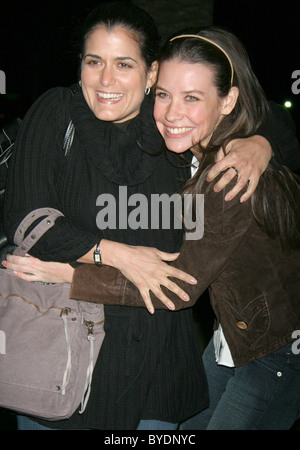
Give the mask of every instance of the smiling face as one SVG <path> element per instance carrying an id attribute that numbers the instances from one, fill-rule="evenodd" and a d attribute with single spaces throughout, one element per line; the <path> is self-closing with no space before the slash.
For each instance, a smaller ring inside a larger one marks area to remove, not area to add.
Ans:
<path id="1" fill-rule="evenodd" d="M 210 67 L 206 65 L 197 63 L 192 64 L 176 59 L 172 59 L 162 63 L 160 67 L 155 99 L 154 116 L 157 126 L 166 143 L 168 149 L 177 153 L 181 153 L 189 149 L 193 151 L 193 147 L 200 142 L 205 147 L 218 123 L 222 120 L 222 115 L 231 113 L 232 107 L 229 107 L 229 96 L 221 98 L 218 95 L 217 89 L 214 83 L 214 76 Z"/>
<path id="2" fill-rule="evenodd" d="M 87 37 L 81 68 L 81 80 L 83 95 L 88 105 L 98 119 L 105 121 L 123 122 L 137 116 L 140 111 L 140 107 L 145 95 L 145 89 L 152 86 L 156 77 L 156 64 L 148 72 L 141 54 L 139 45 L 127 29 L 119 26 L 109 30 L 104 27 L 99 27 Z"/>

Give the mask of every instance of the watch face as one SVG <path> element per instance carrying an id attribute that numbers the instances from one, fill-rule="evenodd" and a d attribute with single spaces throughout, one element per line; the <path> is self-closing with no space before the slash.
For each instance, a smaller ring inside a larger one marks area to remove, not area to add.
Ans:
<path id="1" fill-rule="evenodd" d="M 101 255 L 101 251 L 98 249 L 94 251 L 94 261 L 96 265 L 101 265 L 102 263 Z"/>

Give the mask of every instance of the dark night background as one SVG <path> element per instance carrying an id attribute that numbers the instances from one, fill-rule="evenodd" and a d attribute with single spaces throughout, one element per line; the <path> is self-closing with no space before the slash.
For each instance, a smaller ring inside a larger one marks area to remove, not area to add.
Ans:
<path id="1" fill-rule="evenodd" d="M 98 4 L 99 0 L 72 1 L 68 0 L 54 0 L 45 2 L 1 0 L 0 49 L 0 69 L 6 73 L 6 95 L 0 95 L 0 119 L 2 123 L 16 116 L 23 117 L 27 109 L 40 94 L 51 87 L 69 85 L 77 80 L 77 50 L 74 45 L 75 31 L 88 10 Z M 299 24 L 300 16 L 300 0 L 277 1 L 263 0 L 258 1 L 252 0 L 207 0 L 213 6 L 213 24 L 226 27 L 235 32 L 244 43 L 250 55 L 253 67 L 268 97 L 281 104 L 288 98 L 294 104 L 290 112 L 297 123 L 299 134 L 300 122 L 300 97 L 291 92 L 293 70 L 300 70 L 299 50 L 300 38 Z M 164 10 L 167 22 L 170 9 L 185 8 L 188 4 L 197 5 L 197 0 L 173 1 L 160 0 L 160 7 L 165 4 Z M 194 24 L 196 19 L 193 13 Z"/>
<path id="2" fill-rule="evenodd" d="M 78 51 L 76 45 L 76 32 L 79 28 L 81 21 L 89 10 L 99 4 L 101 0 L 83 0 L 27 1 L 1 0 L 0 11 L 0 69 L 6 73 L 6 95 L 0 95 L 0 127 L 16 117 L 23 118 L 25 113 L 38 96 L 51 87 L 60 86 L 67 86 L 77 81 Z M 286 100 L 290 100 L 294 106 L 289 111 L 295 121 L 298 137 L 300 137 L 300 94 L 293 94 L 291 88 L 293 82 L 292 73 L 300 68 L 300 26 L 300 0 L 273 1 L 269 0 L 159 0 L 151 0 L 148 5 L 159 5 L 159 16 L 162 21 L 170 22 L 170 13 L 178 10 L 178 16 L 185 9 L 190 7 L 191 14 L 185 25 L 189 27 L 193 18 L 193 25 L 197 24 L 197 18 L 199 13 L 199 24 L 204 24 L 200 20 L 201 10 L 199 2 L 210 4 L 211 16 L 207 24 L 223 26 L 234 32 L 246 46 L 254 69 L 269 99 L 283 105 Z M 15 418 L 0 410 L 0 430 L 15 429 Z M 170 23 L 170 35 L 176 28 Z M 141 0 L 132 1 L 141 7 Z"/>

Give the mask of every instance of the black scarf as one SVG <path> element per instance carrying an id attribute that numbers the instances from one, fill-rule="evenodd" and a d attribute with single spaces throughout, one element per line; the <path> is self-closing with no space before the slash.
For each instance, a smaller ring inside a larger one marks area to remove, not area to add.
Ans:
<path id="1" fill-rule="evenodd" d="M 131 186 L 139 184 L 143 182 L 149 178 L 157 165 L 157 157 L 163 150 L 163 141 L 156 127 L 153 117 L 153 98 L 146 96 L 142 104 L 139 115 L 120 127 L 111 122 L 107 122 L 97 119 L 87 104 L 85 100 L 80 87 L 76 86 L 74 89 L 74 95 L 71 102 L 71 117 L 75 126 L 75 131 L 83 148 L 88 158 L 92 161 L 95 166 L 99 168 L 104 176 L 118 185 L 124 185 Z"/>

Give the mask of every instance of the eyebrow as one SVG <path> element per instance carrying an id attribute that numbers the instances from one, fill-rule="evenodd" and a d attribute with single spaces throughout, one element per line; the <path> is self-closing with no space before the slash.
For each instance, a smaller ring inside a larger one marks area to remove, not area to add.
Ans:
<path id="1" fill-rule="evenodd" d="M 188 95 L 197 94 L 203 96 L 205 96 L 205 93 L 201 91 L 195 90 L 191 90 L 187 91 L 183 91 L 182 94 Z M 168 92 L 168 90 L 163 87 L 160 87 L 158 84 L 156 87 L 157 90 L 160 90 L 158 89 Z"/>
<path id="2" fill-rule="evenodd" d="M 115 58 L 115 61 L 126 61 L 130 60 L 136 63 L 137 65 L 137 61 L 132 58 L 128 56 L 129 57 L 119 57 Z M 102 60 L 103 58 L 97 55 L 91 54 L 87 54 L 85 55 L 84 55 L 83 59 L 85 59 L 87 57 L 91 57 L 97 59 Z"/>
<path id="3" fill-rule="evenodd" d="M 205 95 L 204 92 L 197 90 L 191 90 L 189 91 L 183 91 L 183 93 L 188 95 L 197 94 L 203 96 Z"/>

